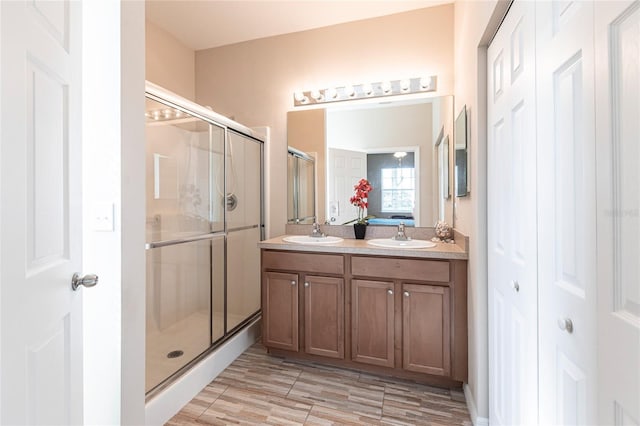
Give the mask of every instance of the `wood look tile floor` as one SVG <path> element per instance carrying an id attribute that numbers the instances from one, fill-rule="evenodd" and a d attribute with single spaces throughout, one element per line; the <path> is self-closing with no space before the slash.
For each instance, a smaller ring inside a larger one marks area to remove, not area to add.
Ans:
<path id="1" fill-rule="evenodd" d="M 238 358 L 166 424 L 170 426 L 201 425 L 440 425 L 472 426 L 466 406 L 459 393 L 447 390 L 379 376 L 302 361 L 293 361 L 269 355 L 261 344 L 257 343 Z"/>

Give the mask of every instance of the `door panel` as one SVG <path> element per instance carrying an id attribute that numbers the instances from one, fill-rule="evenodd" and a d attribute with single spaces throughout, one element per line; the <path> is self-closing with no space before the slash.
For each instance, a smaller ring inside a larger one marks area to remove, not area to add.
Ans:
<path id="1" fill-rule="evenodd" d="M 351 283 L 352 291 L 352 359 L 357 362 L 390 367 L 394 367 L 394 307 L 393 282 L 358 280 L 353 279 Z"/>
<path id="2" fill-rule="evenodd" d="M 0 191 L 2 210 L 0 227 L 1 241 L 1 316 L 1 424 L 80 424 L 82 420 L 82 292 L 86 290 L 71 291 L 71 278 L 74 272 L 82 272 L 81 173 L 81 11 L 79 2 L 0 2 L 2 101 L 0 169 L 2 173 Z"/>
<path id="3" fill-rule="evenodd" d="M 232 131 L 228 131 L 228 137 L 226 167 L 226 213 L 227 229 L 230 230 L 250 226 L 258 227 L 262 222 L 261 213 L 261 173 L 261 153 L 262 145 L 257 141 Z"/>
<path id="4" fill-rule="evenodd" d="M 262 299 L 263 313 L 263 341 L 265 346 L 289 350 L 298 352 L 298 274 L 265 272 Z"/>
<path id="5" fill-rule="evenodd" d="M 331 218 L 331 223 L 339 225 L 351 220 L 357 218 L 357 208 L 353 206 L 348 202 L 353 193 L 353 189 L 360 179 L 367 176 L 366 162 L 366 153 L 333 148 L 329 148 L 328 153 L 328 205 L 327 217 Z"/>
<path id="6" fill-rule="evenodd" d="M 540 253 L 538 269 L 539 283 L 540 422 L 546 424 L 596 423 L 595 382 L 596 369 L 595 310 L 596 244 L 593 238 L 595 226 L 595 140 L 593 26 L 593 2 L 536 3 L 537 79 L 538 119 L 538 237 Z"/>
<path id="7" fill-rule="evenodd" d="M 488 255 L 489 289 L 489 368 L 491 372 L 490 387 L 490 420 L 492 424 L 537 424 L 537 351 L 531 349 L 537 347 L 537 290 L 536 179 L 535 38 L 535 4 L 531 2 L 515 2 L 488 50 L 488 114 L 489 126 L 488 155 Z"/>
<path id="8" fill-rule="evenodd" d="M 429 374 L 449 376 L 451 371 L 450 344 L 450 328 L 451 324 L 450 315 L 450 292 L 448 287 L 423 285 L 403 284 L 403 369 Z"/>
<path id="9" fill-rule="evenodd" d="M 340 278 L 305 276 L 304 284 L 305 346 L 305 352 L 333 358 L 344 359 L 344 280 Z"/>
<path id="10" fill-rule="evenodd" d="M 596 105 L 599 109 L 596 118 L 597 226 L 597 263 L 598 382 L 598 424 L 640 425 L 640 369 L 637 364 L 640 357 L 640 266 L 640 196 L 637 189 L 640 185 L 640 147 L 637 142 L 640 131 L 640 85 L 640 53 L 638 45 L 640 38 L 640 2 L 622 1 L 595 4 Z"/>

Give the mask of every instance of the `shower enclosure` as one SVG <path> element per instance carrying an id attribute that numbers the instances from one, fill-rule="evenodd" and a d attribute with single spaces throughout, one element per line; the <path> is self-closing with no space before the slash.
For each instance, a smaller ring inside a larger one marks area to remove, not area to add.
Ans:
<path id="1" fill-rule="evenodd" d="M 146 91 L 146 317 L 146 391 L 148 395 L 174 380 L 201 358 L 260 315 L 260 278 L 258 241 L 263 240 L 262 186 L 263 142 L 249 129 L 147 82 Z"/>

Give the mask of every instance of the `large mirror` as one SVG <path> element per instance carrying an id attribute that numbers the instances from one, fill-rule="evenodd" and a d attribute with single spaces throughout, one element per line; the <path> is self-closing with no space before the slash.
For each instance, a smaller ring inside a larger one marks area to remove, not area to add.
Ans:
<path id="1" fill-rule="evenodd" d="M 369 223 L 381 225 L 395 225 L 400 221 L 416 226 L 433 226 L 439 219 L 453 224 L 452 182 L 453 176 L 453 130 L 454 116 L 452 96 L 364 104 L 350 103 L 329 106 L 325 109 L 311 109 L 288 112 L 288 145 L 313 155 L 316 160 L 317 217 L 319 223 L 328 222 L 334 225 L 341 225 L 357 218 L 357 208 L 348 202 L 353 193 L 353 186 L 362 178 L 367 178 L 374 188 L 369 195 L 367 214 L 374 217 Z"/>

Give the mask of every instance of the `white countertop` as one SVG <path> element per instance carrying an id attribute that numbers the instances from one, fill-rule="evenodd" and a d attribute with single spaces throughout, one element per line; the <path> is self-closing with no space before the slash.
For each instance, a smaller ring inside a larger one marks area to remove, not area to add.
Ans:
<path id="1" fill-rule="evenodd" d="M 438 242 L 436 247 L 420 249 L 404 249 L 375 247 L 366 243 L 366 240 L 358 240 L 345 238 L 341 243 L 316 245 L 290 243 L 282 240 L 289 235 L 284 235 L 262 241 L 257 244 L 260 249 L 330 253 L 351 254 L 358 254 L 379 256 L 425 258 L 452 259 L 468 260 L 468 253 L 459 246 L 455 244 Z"/>

